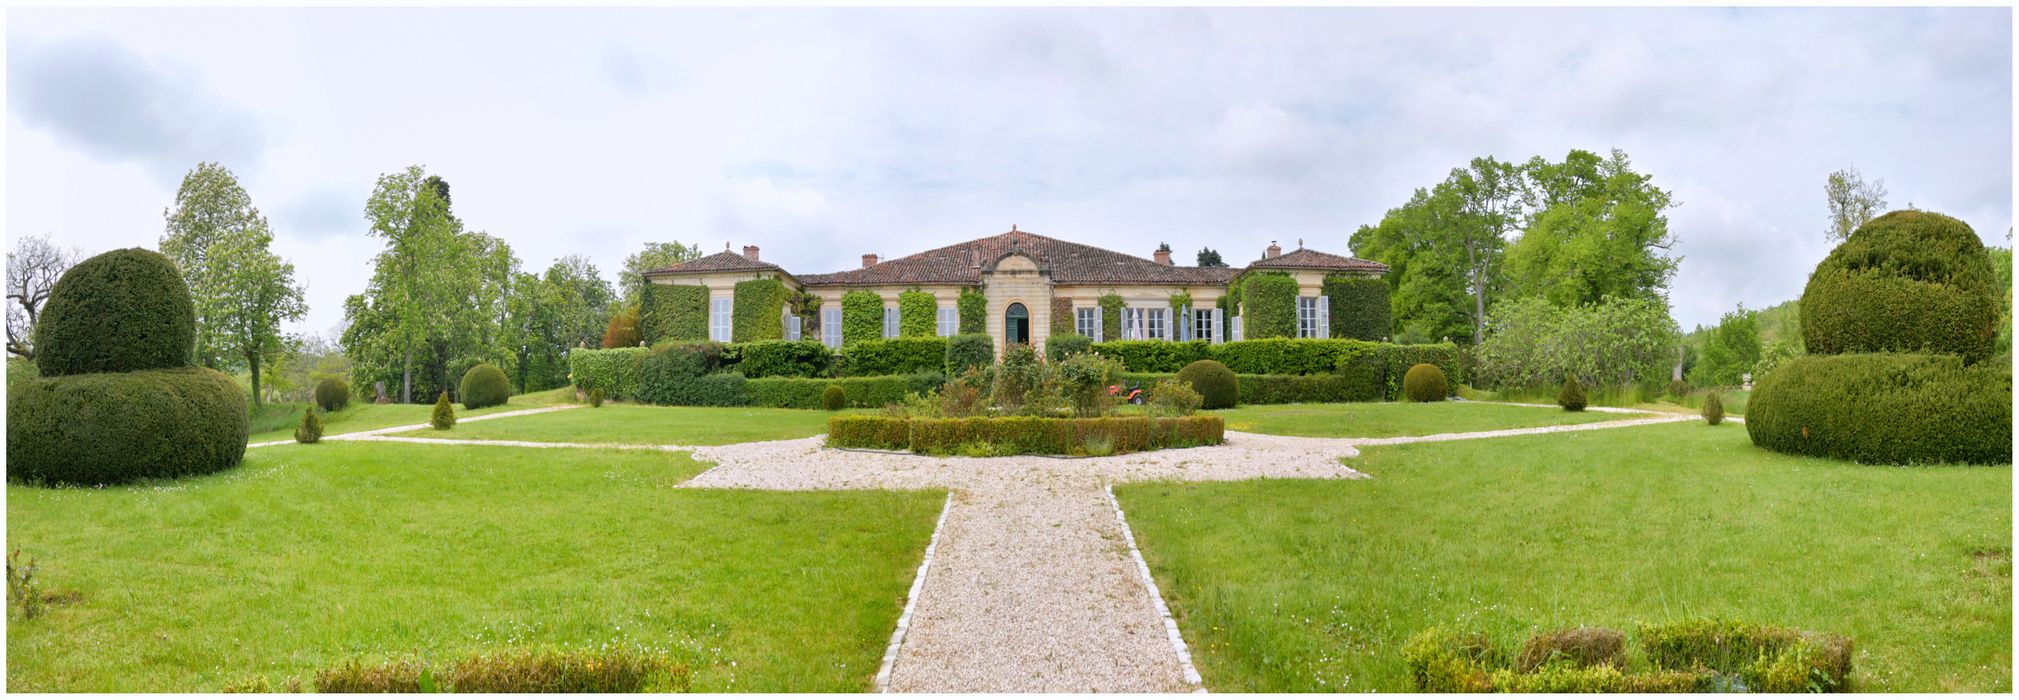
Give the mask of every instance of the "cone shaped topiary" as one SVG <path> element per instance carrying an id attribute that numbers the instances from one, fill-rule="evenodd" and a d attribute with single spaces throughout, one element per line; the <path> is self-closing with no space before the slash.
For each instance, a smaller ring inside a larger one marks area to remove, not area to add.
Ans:
<path id="1" fill-rule="evenodd" d="M 443 391 L 440 395 L 434 407 L 430 424 L 437 430 L 447 430 L 452 428 L 457 420 L 447 392 Z"/>
<path id="2" fill-rule="evenodd" d="M 1575 375 L 1567 378 L 1558 398 L 1558 404 L 1567 411 L 1583 411 L 1587 406 L 1587 400 L 1584 388 Z"/>
<path id="3" fill-rule="evenodd" d="M 835 411 L 845 408 L 847 404 L 847 399 L 844 389 L 838 385 L 830 384 L 823 391 L 821 398 L 821 405 L 824 410 Z"/>
<path id="4" fill-rule="evenodd" d="M 1722 402 L 1719 392 L 1712 390 L 1708 394 L 1702 409 L 1702 415 L 1708 424 L 1714 426 L 1721 424 L 1724 417 Z"/>
<path id="5" fill-rule="evenodd" d="M 1411 367 L 1406 373 L 1404 379 L 1404 394 L 1410 402 L 1441 402 L 1449 397 L 1449 384 L 1445 373 L 1434 364 L 1420 363 Z"/>
<path id="6" fill-rule="evenodd" d="M 602 389 L 600 387 L 589 390 L 588 399 L 592 408 L 600 408 L 604 401 L 604 394 Z"/>
<path id="7" fill-rule="evenodd" d="M 312 406 L 305 409 L 303 418 L 293 435 L 299 444 L 314 444 L 319 442 L 323 434 L 324 429 L 316 408 Z"/>

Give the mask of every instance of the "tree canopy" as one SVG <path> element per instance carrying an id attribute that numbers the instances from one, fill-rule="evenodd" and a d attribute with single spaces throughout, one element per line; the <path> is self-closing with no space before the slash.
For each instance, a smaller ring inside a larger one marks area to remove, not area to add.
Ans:
<path id="1" fill-rule="evenodd" d="M 190 289 L 196 312 L 196 360 L 213 369 L 247 368 L 251 376 L 253 402 L 262 402 L 262 366 L 286 352 L 293 342 L 282 334 L 281 323 L 303 317 L 307 311 L 302 287 L 295 281 L 294 266 L 271 252 L 272 235 L 267 219 L 257 210 L 231 171 L 216 163 L 201 163 L 187 174 L 178 189 L 174 205 L 164 212 L 166 223 L 160 251 L 176 263 Z"/>

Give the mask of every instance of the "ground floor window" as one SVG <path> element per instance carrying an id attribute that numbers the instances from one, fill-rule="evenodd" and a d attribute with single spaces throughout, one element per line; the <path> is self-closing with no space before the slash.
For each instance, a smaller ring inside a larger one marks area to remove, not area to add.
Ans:
<path id="1" fill-rule="evenodd" d="M 882 337 L 888 339 L 898 337 L 899 331 L 899 311 L 897 307 L 893 306 L 886 306 L 884 309 L 883 318 Z"/>
<path id="2" fill-rule="evenodd" d="M 730 342 L 732 337 L 733 309 L 733 298 L 715 298 L 711 302 L 710 340 L 717 342 Z"/>
<path id="3" fill-rule="evenodd" d="M 937 334 L 941 337 L 949 337 L 956 334 L 958 323 L 957 307 L 950 305 L 942 305 L 937 308 Z"/>
<path id="4" fill-rule="evenodd" d="M 1192 322 L 1192 339 L 1216 341 L 1217 337 L 1215 331 L 1217 324 L 1214 322 L 1218 309 L 1193 309 L 1190 315 Z"/>
<path id="5" fill-rule="evenodd" d="M 1170 310 L 1166 308 L 1150 308 L 1144 310 L 1146 319 L 1145 326 L 1146 335 L 1144 337 L 1148 339 L 1170 339 L 1168 320 Z"/>
<path id="6" fill-rule="evenodd" d="M 821 334 L 822 342 L 830 348 L 838 348 L 842 343 L 842 310 L 838 308 L 822 309 Z"/>
<path id="7" fill-rule="evenodd" d="M 1075 330 L 1077 334 L 1090 338 L 1097 342 L 1101 342 L 1101 309 L 1097 307 L 1084 307 L 1075 309 Z"/>
<path id="8" fill-rule="evenodd" d="M 1318 299 L 1314 297 L 1298 297 L 1297 302 L 1298 338 L 1315 338 L 1320 337 L 1318 311 Z"/>

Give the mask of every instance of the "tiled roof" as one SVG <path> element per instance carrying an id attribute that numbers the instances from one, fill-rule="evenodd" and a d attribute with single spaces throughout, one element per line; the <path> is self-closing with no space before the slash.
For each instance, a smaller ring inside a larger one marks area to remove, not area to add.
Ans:
<path id="1" fill-rule="evenodd" d="M 1095 247 L 1016 230 L 886 261 L 868 267 L 825 274 L 800 275 L 799 279 L 808 286 L 839 285 L 952 284 L 979 284 L 983 271 L 992 270 L 997 261 L 1012 253 L 1024 253 L 1049 273 L 1055 284 L 1222 284 L 1239 271 L 1231 268 L 1174 266 Z"/>
<path id="2" fill-rule="evenodd" d="M 661 274 L 749 271 L 762 270 L 783 270 L 777 264 L 750 259 L 740 253 L 725 251 L 666 267 L 648 271 L 646 275 Z"/>
<path id="3" fill-rule="evenodd" d="M 1386 273 L 1390 268 L 1378 262 L 1326 253 L 1302 248 L 1273 258 L 1266 258 L 1250 263 L 1249 267 L 1256 268 L 1336 269 L 1341 270 L 1375 272 Z"/>

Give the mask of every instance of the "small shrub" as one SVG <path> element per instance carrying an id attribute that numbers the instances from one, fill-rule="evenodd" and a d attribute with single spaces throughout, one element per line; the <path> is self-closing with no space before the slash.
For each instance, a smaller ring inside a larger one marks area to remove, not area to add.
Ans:
<path id="1" fill-rule="evenodd" d="M 964 333 L 947 338 L 943 371 L 950 376 L 957 376 L 970 368 L 991 366 L 994 361 L 994 349 L 992 337 L 984 333 Z"/>
<path id="2" fill-rule="evenodd" d="M 1209 410 L 1235 407 L 1241 400 L 1241 384 L 1233 372 L 1221 363 L 1211 360 L 1199 360 L 1183 367 L 1177 374 L 1177 379 L 1187 384 L 1202 397 L 1202 407 Z"/>
<path id="3" fill-rule="evenodd" d="M 1582 411 L 1587 407 L 1587 398 L 1583 386 L 1575 376 L 1570 376 L 1566 380 L 1558 396 L 1557 402 L 1564 410 L 1573 412 Z"/>
<path id="4" fill-rule="evenodd" d="M 84 260 L 67 271 L 56 281 L 33 329 L 35 361 L 43 378 L 191 366 L 195 340 L 194 306 L 187 285 L 173 262 L 159 253 L 138 247 L 110 251 Z"/>
<path id="5" fill-rule="evenodd" d="M 1724 620 L 1693 620 L 1675 623 L 1641 626 L 1636 638 L 1651 665 L 1667 671 L 1706 668 L 1740 681 L 1747 691 L 1776 693 L 1811 692 L 1840 692 L 1848 690 L 1852 664 L 1852 642 L 1846 637 L 1765 625 Z"/>
<path id="6" fill-rule="evenodd" d="M 601 348 L 637 347 L 641 344 L 643 337 L 639 329 L 639 309 L 635 307 L 625 307 L 613 313 L 607 323 L 601 342 Z"/>
<path id="7" fill-rule="evenodd" d="M 1625 666 L 1625 636 L 1616 630 L 1592 627 L 1578 627 L 1538 633 L 1529 637 L 1523 644 L 1515 659 L 1515 670 L 1527 674 L 1551 663 L 1561 661 L 1580 668 L 1607 666 L 1622 670 Z"/>
<path id="8" fill-rule="evenodd" d="M 1052 373 L 1077 417 L 1085 418 L 1106 415 L 1114 401 L 1107 388 L 1120 380 L 1123 373 L 1121 363 L 1098 354 L 1082 352 L 1065 357 L 1051 364 Z"/>
<path id="9" fill-rule="evenodd" d="M 1149 415 L 1156 417 L 1170 417 L 1189 416 L 1201 407 L 1203 400 L 1201 395 L 1184 382 L 1173 378 L 1159 381 L 1150 388 L 1147 404 Z"/>
<path id="10" fill-rule="evenodd" d="M 1687 396 L 1689 392 L 1689 386 L 1683 379 L 1672 379 L 1669 384 L 1668 391 L 1669 396 L 1679 400 Z"/>
<path id="11" fill-rule="evenodd" d="M 1714 389 L 1709 392 L 1701 411 L 1703 417 L 1709 425 L 1715 426 L 1721 424 L 1724 418 L 1724 413 L 1720 393 Z"/>
<path id="12" fill-rule="evenodd" d="M 937 391 L 938 403 L 935 415 L 942 417 L 968 417 L 986 414 L 989 407 L 988 394 L 993 381 L 992 373 L 979 367 L 970 367 L 960 375 L 950 380 Z"/>
<path id="13" fill-rule="evenodd" d="M 1484 692 L 1491 689 L 1488 670 L 1506 666 L 1506 656 L 1485 635 L 1477 633 L 1461 633 L 1434 626 L 1412 637 L 1403 647 L 1403 660 L 1414 688 L 1421 692 Z"/>
<path id="14" fill-rule="evenodd" d="M 1086 353 L 1092 349 L 1093 343 L 1091 338 L 1073 333 L 1053 333 L 1046 341 L 1046 356 L 1049 361 L 1057 362 L 1075 354 Z"/>
<path id="15" fill-rule="evenodd" d="M 1015 414 L 1024 410 L 1045 379 L 1045 367 L 1032 347 L 1027 344 L 1012 344 L 1005 348 L 1002 361 L 997 368 L 990 395 L 996 406 L 1006 414 Z"/>
<path id="16" fill-rule="evenodd" d="M 447 687 L 457 693 L 636 693 L 658 691 L 685 691 L 688 687 L 688 670 L 660 654 L 614 649 L 601 651 L 509 651 L 471 656 L 456 662 L 446 675 Z"/>
<path id="17" fill-rule="evenodd" d="M 313 683 L 317 693 L 409 693 L 432 692 L 436 690 L 433 675 L 424 663 L 413 659 L 400 660 L 368 666 L 353 658 L 339 665 L 320 670 L 315 674 Z"/>
<path id="18" fill-rule="evenodd" d="M 837 411 L 847 407 L 847 398 L 845 390 L 840 385 L 830 384 L 823 390 L 821 397 L 821 409 L 829 411 Z"/>
<path id="19" fill-rule="evenodd" d="M 434 429 L 441 430 L 448 430 L 452 428 L 457 420 L 447 392 L 443 390 L 434 406 L 431 418 L 431 424 Z"/>
<path id="20" fill-rule="evenodd" d="M 603 405 L 605 398 L 603 390 L 600 387 L 591 389 L 588 394 L 588 399 L 592 408 L 599 408 Z"/>
<path id="21" fill-rule="evenodd" d="M 1448 380 L 1444 372 L 1437 366 L 1425 363 L 1412 366 L 1405 374 L 1404 383 L 1404 393 L 1411 402 L 1441 402 L 1448 398 L 1450 389 Z"/>
<path id="22" fill-rule="evenodd" d="M 294 437 L 299 444 L 315 444 L 319 442 L 324 432 L 323 424 L 318 415 L 318 411 L 314 406 L 304 408 L 303 417 L 294 433 Z"/>
<path id="23" fill-rule="evenodd" d="M 491 363 L 481 363 L 466 371 L 460 383 L 460 393 L 466 408 L 470 410 L 507 404 L 511 395 L 511 385 L 509 379 L 501 369 Z"/>
<path id="24" fill-rule="evenodd" d="M 40 616 L 46 608 L 47 596 L 35 576 L 38 569 L 36 561 L 31 558 L 22 562 L 20 549 L 16 548 L 9 553 L 6 561 L 7 593 L 9 605 L 19 609 L 22 619 L 31 620 Z"/>
<path id="25" fill-rule="evenodd" d="M 350 398 L 350 390 L 347 383 L 343 379 L 337 378 L 326 378 L 318 382 L 314 391 L 315 406 L 326 412 L 339 411 L 346 407 Z"/>

